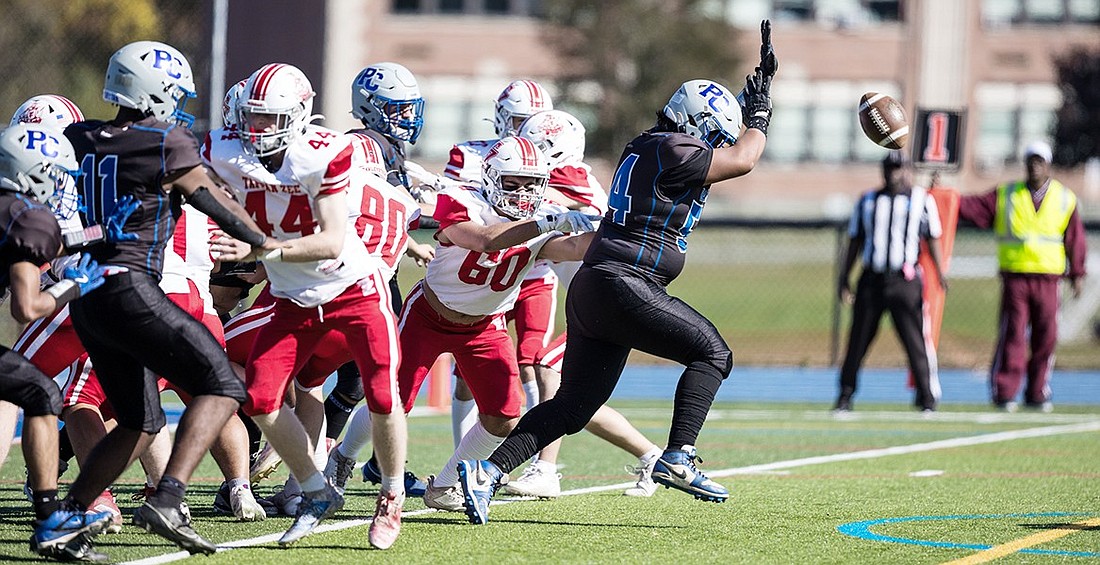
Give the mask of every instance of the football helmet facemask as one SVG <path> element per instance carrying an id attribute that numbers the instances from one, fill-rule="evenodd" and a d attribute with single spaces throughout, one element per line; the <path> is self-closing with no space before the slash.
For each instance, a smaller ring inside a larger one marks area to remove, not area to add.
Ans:
<path id="1" fill-rule="evenodd" d="M 122 47 L 111 56 L 106 73 L 103 98 L 107 102 L 139 110 L 160 120 L 173 122 L 189 128 L 194 122 L 194 116 L 183 111 L 188 99 L 196 97 L 192 70 L 186 58 L 176 49 L 166 44 L 154 41 L 138 41 Z"/>
<path id="2" fill-rule="evenodd" d="M 80 176 L 74 150 L 68 139 L 58 130 L 41 124 L 19 123 L 0 132 L 0 189 L 23 193 L 44 204 L 54 206 L 57 195 L 67 186 L 71 186 L 75 177 Z"/>
<path id="3" fill-rule="evenodd" d="M 549 162 L 539 149 L 528 139 L 520 137 L 505 137 L 491 147 L 483 162 L 483 190 L 488 201 L 499 213 L 514 220 L 523 220 L 532 217 L 539 207 L 543 199 L 549 178 Z"/>
<path id="4" fill-rule="evenodd" d="M 308 79 L 299 69 L 289 64 L 273 63 L 260 68 L 249 77 L 237 103 L 237 125 L 242 146 L 246 153 L 258 157 L 269 156 L 284 150 L 303 134 L 312 117 L 313 98 L 315 94 Z"/>
<path id="5" fill-rule="evenodd" d="M 553 104 L 551 98 L 544 88 L 535 81 L 527 80 L 518 80 L 509 84 L 498 97 L 495 108 L 494 128 L 498 137 L 503 138 L 511 135 L 515 135 L 521 122 L 525 119 L 540 111 L 553 110 Z"/>
<path id="6" fill-rule="evenodd" d="M 663 109 L 663 114 L 680 128 L 680 131 L 703 141 L 713 148 L 721 147 L 734 144 L 738 138 L 742 121 L 740 107 L 732 93 L 720 84 L 707 80 L 693 80 L 684 83 L 673 95 Z"/>
<path id="7" fill-rule="evenodd" d="M 399 64 L 390 62 L 382 62 L 364 68 L 357 76 L 352 85 L 352 114 L 368 128 L 378 132 L 396 141 L 404 141 L 414 145 L 421 132 L 423 125 L 424 102 L 415 76 L 405 67 Z"/>
<path id="8" fill-rule="evenodd" d="M 550 110 L 535 114 L 524 121 L 517 135 L 530 140 L 542 151 L 549 161 L 552 169 L 565 163 L 582 161 L 585 149 L 585 128 L 575 116 L 560 110 Z"/>
<path id="9" fill-rule="evenodd" d="M 69 125 L 76 122 L 84 121 L 84 117 L 81 111 L 73 102 L 62 96 L 50 94 L 32 96 L 18 108 L 12 117 L 9 126 L 13 126 L 19 123 L 34 123 L 46 125 L 62 130 Z"/>

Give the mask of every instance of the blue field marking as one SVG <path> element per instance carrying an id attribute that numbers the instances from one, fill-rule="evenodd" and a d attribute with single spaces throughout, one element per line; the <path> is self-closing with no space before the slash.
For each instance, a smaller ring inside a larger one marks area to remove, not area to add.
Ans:
<path id="1" fill-rule="evenodd" d="M 1096 514 L 1082 513 L 1049 512 L 1051 513 L 1042 513 L 988 514 L 936 516 L 918 516 L 880 519 L 849 523 L 838 526 L 837 530 L 843 534 L 865 540 L 955 549 L 988 550 L 996 545 L 946 542 L 914 539 L 882 535 L 872 532 L 871 528 L 880 525 L 907 522 L 928 521 L 966 520 L 1017 518 L 1076 517 L 1088 517 Z M 1029 549 L 1020 549 L 1017 553 L 1100 558 L 1100 553 L 1057 550 Z"/>

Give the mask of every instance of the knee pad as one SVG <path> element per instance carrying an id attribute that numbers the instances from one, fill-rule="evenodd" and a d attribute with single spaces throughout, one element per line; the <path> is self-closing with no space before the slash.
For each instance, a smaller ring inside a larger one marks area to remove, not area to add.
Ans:
<path id="1" fill-rule="evenodd" d="M 345 401 L 353 406 L 364 398 L 365 394 L 360 373 L 357 367 L 351 362 L 340 367 L 337 371 L 337 381 L 332 393 L 337 393 Z"/>

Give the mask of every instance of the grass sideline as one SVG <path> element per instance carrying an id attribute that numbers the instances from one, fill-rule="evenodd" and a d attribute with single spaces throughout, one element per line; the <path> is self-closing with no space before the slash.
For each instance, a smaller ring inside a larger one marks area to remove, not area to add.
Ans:
<path id="1" fill-rule="evenodd" d="M 489 525 L 474 527 L 458 514 L 426 512 L 420 500 L 408 501 L 402 538 L 387 553 L 369 549 L 364 525 L 314 534 L 287 551 L 270 542 L 200 558 L 203 563 L 263 564 L 287 559 L 304 563 L 365 563 L 370 562 L 611 563 L 668 560 L 714 563 L 937 563 L 973 556 L 977 550 L 963 545 L 995 546 L 1100 516 L 1100 412 L 1094 407 L 1068 407 L 1052 414 L 997 414 L 982 406 L 952 406 L 928 420 L 900 405 L 861 405 L 851 418 L 835 419 L 820 405 L 798 404 L 716 404 L 698 443 L 704 466 L 732 490 L 726 504 L 701 503 L 682 493 L 661 489 L 650 499 L 623 498 L 615 485 L 630 480 L 621 467 L 634 459 L 585 433 L 568 439 L 562 453 L 563 490 L 592 489 L 550 501 L 523 501 L 493 507 Z M 188 499 L 199 531 L 219 543 L 281 533 L 290 523 L 289 517 L 242 525 L 211 514 L 210 503 L 219 481 L 215 465 L 208 458 L 198 471 Z M 21 493 L 22 461 L 17 449 L 0 470 L 0 562 L 34 560 L 26 548 L 31 510 Z M 449 418 L 443 414 L 410 419 L 410 467 L 423 475 L 436 472 L 451 450 Z M 1100 529 L 1080 525 L 1074 532 L 1025 550 L 1062 554 L 1010 553 L 999 562 L 1018 563 L 1056 558 L 1064 562 L 1096 562 L 1100 552 Z M 99 537 L 99 548 L 118 562 L 171 555 L 177 548 L 129 525 L 122 534 Z M 615 402 L 640 430 L 661 445 L 671 416 L 668 402 Z M 375 489 L 356 481 L 349 487 L 349 504 L 329 525 L 370 517 Z M 866 529 L 871 535 L 910 539 L 910 544 L 860 538 L 840 532 L 846 524 L 893 519 Z M 115 490 L 125 511 L 140 479 L 136 466 Z M 992 438 L 989 443 L 949 446 L 958 438 Z M 269 479 L 258 490 L 265 495 L 277 484 Z M 1054 435 L 1016 438 L 1025 431 Z M 922 452 L 908 446 L 927 445 Z"/>

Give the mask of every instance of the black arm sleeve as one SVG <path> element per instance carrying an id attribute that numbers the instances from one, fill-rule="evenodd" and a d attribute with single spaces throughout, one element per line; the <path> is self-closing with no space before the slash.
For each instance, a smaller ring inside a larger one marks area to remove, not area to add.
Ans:
<path id="1" fill-rule="evenodd" d="M 229 235 L 238 240 L 249 244 L 254 247 L 262 245 L 266 240 L 265 234 L 251 230 L 235 215 L 219 203 L 206 187 L 201 187 L 188 198 L 188 203 L 211 218 Z"/>

